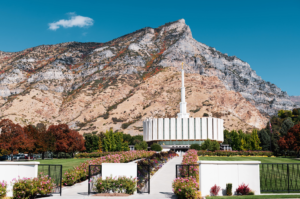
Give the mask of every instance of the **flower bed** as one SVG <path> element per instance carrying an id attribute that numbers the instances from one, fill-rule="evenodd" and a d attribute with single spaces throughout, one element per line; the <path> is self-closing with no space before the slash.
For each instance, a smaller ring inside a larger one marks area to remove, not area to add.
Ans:
<path id="1" fill-rule="evenodd" d="M 96 179 L 94 183 L 98 193 L 120 193 L 133 194 L 136 190 L 137 189 L 136 187 L 137 179 L 135 178 L 128 178 L 124 176 L 122 177 L 117 177 L 119 178 L 113 177 L 115 178 L 109 177 L 105 178 L 107 179 L 102 179 L 102 177 Z"/>
<path id="2" fill-rule="evenodd" d="M 66 171 L 64 177 L 62 181 L 63 185 L 67 186 L 74 185 L 75 183 L 83 181 L 87 179 L 89 174 L 89 165 L 100 165 L 103 163 L 123 163 L 135 160 L 135 159 L 146 158 L 150 157 L 152 155 L 156 153 L 152 151 L 128 151 L 126 152 L 119 152 L 118 154 L 108 155 L 102 157 L 89 160 L 82 163 L 78 166 L 73 168 Z"/>
<path id="3" fill-rule="evenodd" d="M 175 193 L 179 199 L 192 199 L 199 198 L 201 194 L 198 192 L 199 184 L 194 177 L 189 177 L 187 178 L 177 178 L 173 181 L 172 186 L 174 194 Z"/>
<path id="4" fill-rule="evenodd" d="M 34 198 L 38 195 L 47 195 L 51 193 L 55 187 L 54 179 L 53 181 L 48 175 L 44 176 L 40 176 L 37 178 L 28 178 L 18 179 L 13 179 L 14 184 L 13 187 L 13 197 L 14 199 L 25 198 Z"/>
<path id="5" fill-rule="evenodd" d="M 198 156 L 248 156 L 265 157 L 269 157 L 273 156 L 273 152 L 269 151 L 221 151 L 223 150 L 215 151 L 216 152 L 200 150 L 198 151 L 197 152 Z"/>
<path id="6" fill-rule="evenodd" d="M 0 198 L 4 198 L 6 196 L 7 190 L 7 182 L 3 180 L 2 183 L 0 180 Z"/>
<path id="7" fill-rule="evenodd" d="M 172 188 L 173 186 L 173 191 L 178 197 L 179 198 L 187 198 L 189 199 L 200 198 L 199 186 L 198 181 L 199 183 L 199 167 L 197 166 L 191 166 L 187 167 L 184 167 L 180 168 L 180 172 L 182 176 L 187 176 L 187 172 L 191 176 L 184 178 L 177 178 L 173 181 Z M 183 157 L 183 159 L 182 164 L 187 165 L 193 165 L 197 164 L 198 159 L 197 150 L 192 149 L 187 151 Z"/>

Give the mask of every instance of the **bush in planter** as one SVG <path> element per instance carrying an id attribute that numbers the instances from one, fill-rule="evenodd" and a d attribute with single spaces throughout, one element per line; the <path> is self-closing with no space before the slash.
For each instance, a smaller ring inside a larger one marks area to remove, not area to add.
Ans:
<path id="1" fill-rule="evenodd" d="M 232 185 L 233 184 L 230 183 L 226 184 L 226 193 L 229 197 L 230 196 L 232 195 Z"/>
<path id="2" fill-rule="evenodd" d="M 2 198 L 6 196 L 7 190 L 7 185 L 6 181 L 3 180 L 2 183 L 0 180 L 0 198 Z"/>
<path id="3" fill-rule="evenodd" d="M 215 184 L 212 188 L 211 186 L 210 192 L 212 196 L 217 196 L 221 188 L 222 187 L 218 186 Z"/>
<path id="4" fill-rule="evenodd" d="M 155 143 L 152 145 L 151 146 L 151 150 L 154 151 L 162 151 L 162 148 L 159 144 Z"/>
<path id="5" fill-rule="evenodd" d="M 14 183 L 13 188 L 13 199 L 26 198 L 35 198 L 37 194 L 42 195 L 46 195 L 51 193 L 55 187 L 54 180 L 50 179 L 52 178 L 47 176 L 49 175 L 44 176 L 43 177 L 41 173 L 38 178 L 26 178 L 15 180 L 17 179 L 13 179 Z"/>
<path id="6" fill-rule="evenodd" d="M 198 191 L 199 185 L 196 179 L 197 178 L 189 177 L 187 178 L 177 178 L 173 181 L 172 185 L 173 191 L 177 196 L 180 199 L 194 199 L 198 195 Z"/>
<path id="7" fill-rule="evenodd" d="M 192 144 L 191 146 L 190 144 L 190 149 L 201 150 L 201 148 L 199 144 Z"/>
<path id="8" fill-rule="evenodd" d="M 125 193 L 130 194 L 132 195 L 136 190 L 137 179 L 132 177 L 128 178 L 124 176 L 116 178 L 117 177 L 111 178 L 113 177 L 107 177 L 106 179 L 102 179 L 102 177 L 96 179 L 95 183 L 94 183 L 98 193 L 112 193 L 110 192 L 117 193 Z"/>
<path id="9" fill-rule="evenodd" d="M 248 195 L 250 191 L 250 187 L 249 189 L 248 185 L 245 185 L 243 182 L 241 185 L 240 184 L 236 190 L 237 195 Z"/>

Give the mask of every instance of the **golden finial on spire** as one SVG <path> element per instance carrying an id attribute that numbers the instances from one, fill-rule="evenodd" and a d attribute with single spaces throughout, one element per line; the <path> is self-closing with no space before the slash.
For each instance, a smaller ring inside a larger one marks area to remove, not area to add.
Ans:
<path id="1" fill-rule="evenodd" d="M 184 61 L 183 63 L 182 61 L 182 71 L 183 69 Z"/>

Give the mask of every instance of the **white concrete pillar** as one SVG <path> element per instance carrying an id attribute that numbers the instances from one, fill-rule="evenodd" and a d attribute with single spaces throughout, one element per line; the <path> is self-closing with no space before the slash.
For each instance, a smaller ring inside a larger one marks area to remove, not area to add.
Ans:
<path id="1" fill-rule="evenodd" d="M 171 119 L 171 126 L 170 124 L 171 132 L 171 138 L 169 139 L 173 140 L 176 140 L 176 130 L 177 126 L 174 124 L 176 123 L 175 120 L 176 122 L 175 118 L 171 118 L 170 121 Z"/>
<path id="2" fill-rule="evenodd" d="M 157 132 L 158 134 L 157 129 L 157 118 L 154 118 L 153 121 L 153 140 L 157 140 L 158 137 Z"/>
<path id="3" fill-rule="evenodd" d="M 148 122 L 149 126 L 149 130 L 148 139 L 149 141 L 153 140 L 153 120 L 151 119 L 150 118 Z"/>
<path id="4" fill-rule="evenodd" d="M 177 131 L 176 132 L 176 137 L 177 135 L 176 140 L 182 140 L 182 118 L 176 118 L 177 125 L 176 126 Z"/>
<path id="5" fill-rule="evenodd" d="M 202 139 L 205 140 L 209 137 L 206 136 L 208 135 L 207 124 L 207 118 L 205 117 L 200 119 L 203 121 L 201 122 L 202 126 Z"/>
<path id="6" fill-rule="evenodd" d="M 170 127 L 169 129 L 170 125 L 170 121 L 169 118 L 164 118 L 164 140 L 169 140 L 170 138 Z"/>
<path id="7" fill-rule="evenodd" d="M 163 118 L 158 118 L 158 140 L 163 140 Z"/>
<path id="8" fill-rule="evenodd" d="M 181 139 L 186 140 L 188 140 L 188 118 L 183 118 L 182 121 L 183 121 L 182 125 L 184 126 L 182 128 L 183 132 L 183 138 Z"/>
<path id="9" fill-rule="evenodd" d="M 207 128 L 208 126 L 208 139 L 212 139 L 212 118 L 210 117 L 207 118 L 208 124 Z"/>
<path id="10" fill-rule="evenodd" d="M 196 139 L 199 140 L 197 139 L 202 139 L 201 134 L 201 119 L 199 118 L 195 118 L 195 120 L 196 124 L 195 122 Z"/>
<path id="11" fill-rule="evenodd" d="M 194 129 L 195 131 L 194 127 L 195 123 L 194 125 L 195 118 L 189 118 L 189 139 L 195 139 L 195 132 Z"/>

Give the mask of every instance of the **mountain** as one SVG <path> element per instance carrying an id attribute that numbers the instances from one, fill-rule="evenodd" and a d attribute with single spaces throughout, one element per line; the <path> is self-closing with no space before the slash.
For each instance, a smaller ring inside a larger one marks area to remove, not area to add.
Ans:
<path id="1" fill-rule="evenodd" d="M 296 105 L 300 106 L 300 96 L 290 96 L 291 101 L 295 103 Z"/>
<path id="2" fill-rule="evenodd" d="M 180 90 L 180 77 L 178 73 L 182 62 L 188 64 L 185 68 L 187 78 L 186 83 L 188 110 L 195 116 L 201 116 L 205 113 L 224 118 L 226 129 L 240 129 L 248 130 L 265 127 L 268 115 L 274 114 L 278 109 L 291 109 L 295 106 L 287 94 L 273 84 L 264 81 L 251 69 L 249 64 L 233 56 L 228 56 L 212 48 L 193 39 L 189 26 L 182 19 L 156 28 L 145 28 L 123 36 L 106 43 L 87 43 L 71 42 L 54 45 L 42 45 L 19 52 L 11 53 L 0 52 L 0 92 L 1 100 L 0 117 L 12 119 L 24 125 L 29 124 L 35 124 L 41 122 L 47 124 L 64 122 L 81 132 L 102 131 L 112 127 L 116 129 L 123 129 L 125 133 L 139 134 L 142 127 L 142 120 L 148 117 L 175 117 L 179 110 Z"/>

